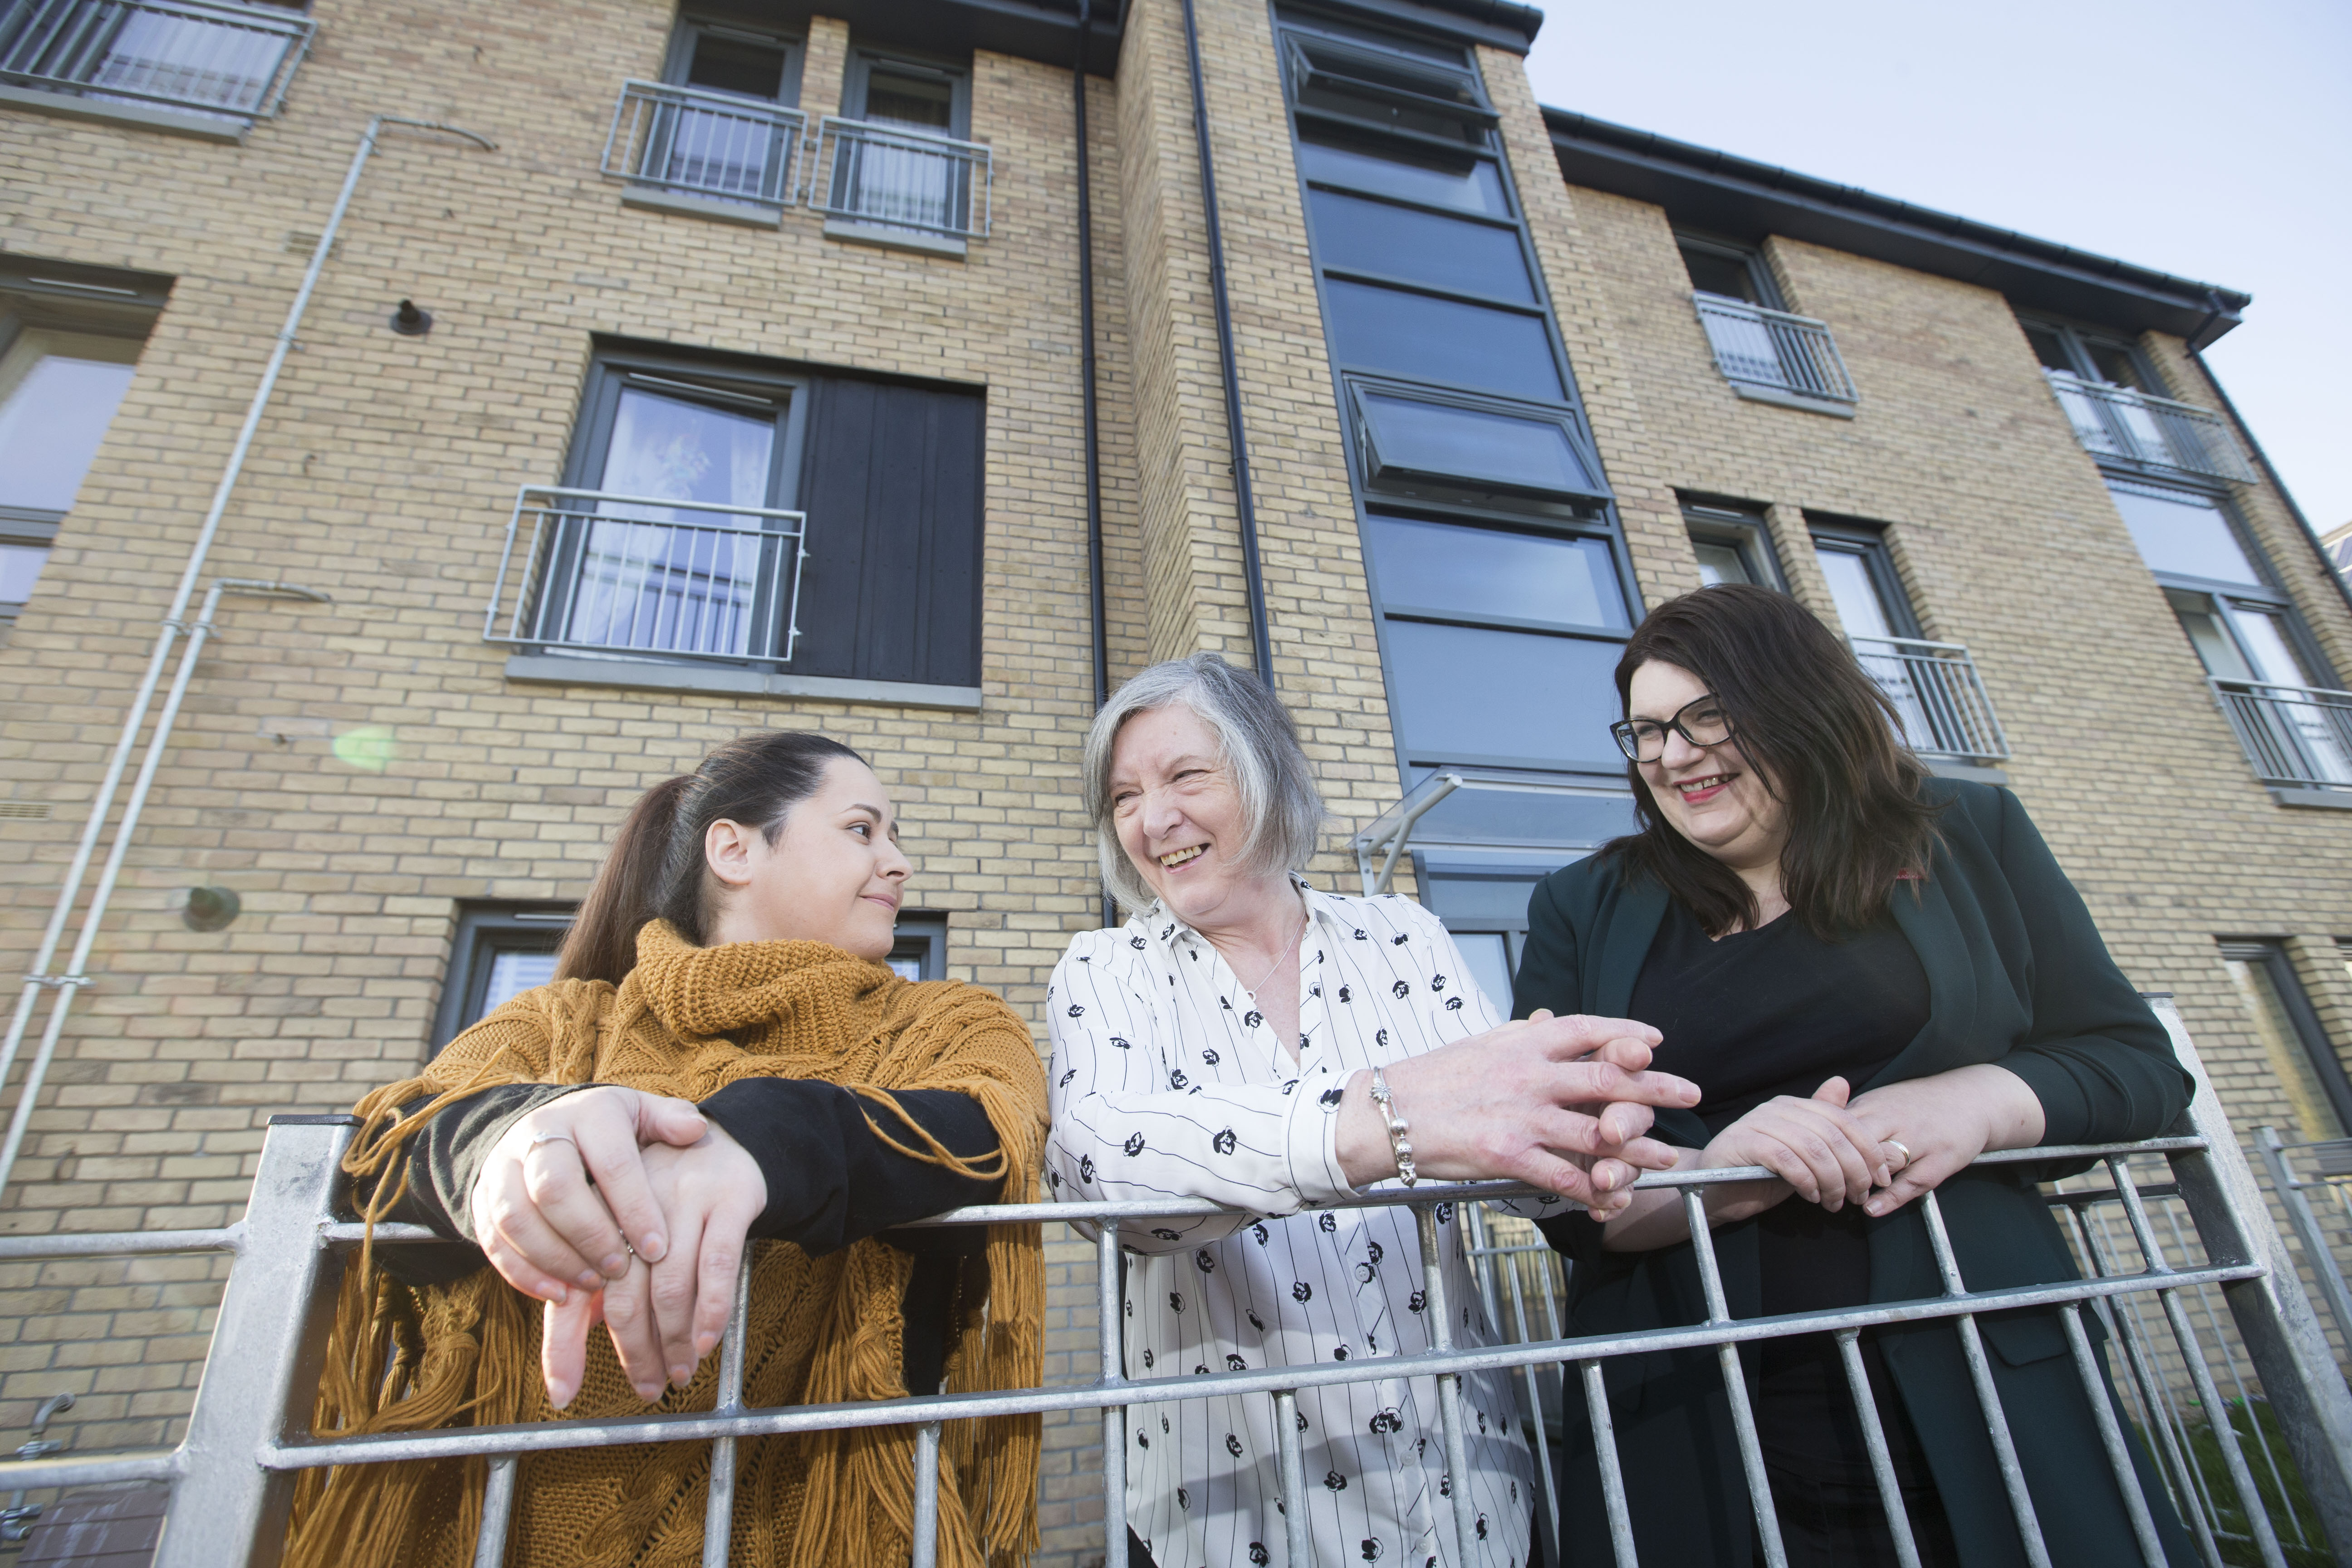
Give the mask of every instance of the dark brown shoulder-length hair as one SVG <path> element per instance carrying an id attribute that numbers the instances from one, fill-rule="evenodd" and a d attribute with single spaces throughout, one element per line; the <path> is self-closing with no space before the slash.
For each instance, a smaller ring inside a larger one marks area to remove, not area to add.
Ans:
<path id="1" fill-rule="evenodd" d="M 1832 941 L 1868 926 L 1885 911 L 1899 879 L 1925 878 L 1930 868 L 1941 807 L 1922 795 L 1928 771 L 1900 741 L 1897 711 L 1841 638 L 1788 595 L 1748 584 L 1716 584 L 1668 601 L 1649 613 L 1629 640 L 1614 674 L 1622 709 L 1629 709 L 1631 679 L 1641 666 L 1654 659 L 1689 671 L 1719 700 L 1734 729 L 1731 741 L 1788 811 L 1789 838 L 1781 856 L 1782 890 L 1793 911 L 1817 936 Z M 1628 766 L 1640 830 L 1603 847 L 1629 871 L 1654 878 L 1714 934 L 1755 925 L 1759 911 L 1753 895 L 1735 871 L 1689 841 L 1658 810 L 1638 763 Z"/>

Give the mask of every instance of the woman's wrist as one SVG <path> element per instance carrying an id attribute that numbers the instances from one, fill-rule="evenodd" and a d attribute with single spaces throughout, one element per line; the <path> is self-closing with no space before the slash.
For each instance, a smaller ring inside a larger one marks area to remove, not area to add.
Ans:
<path id="1" fill-rule="evenodd" d="M 1383 1116 L 1370 1096 L 1371 1071 L 1363 1068 L 1353 1074 L 1343 1087 L 1341 1102 L 1336 1115 L 1336 1155 L 1343 1176 L 1350 1187 L 1358 1191 L 1400 1173 Z"/>

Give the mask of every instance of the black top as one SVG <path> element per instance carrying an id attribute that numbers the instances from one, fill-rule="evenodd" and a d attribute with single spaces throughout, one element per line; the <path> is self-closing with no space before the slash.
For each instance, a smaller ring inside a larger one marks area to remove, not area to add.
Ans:
<path id="1" fill-rule="evenodd" d="M 1000 1183 L 964 1177 L 898 1152 L 877 1138 L 866 1119 L 866 1101 L 850 1090 L 820 1081 L 755 1077 L 737 1081 L 699 1102 L 699 1109 L 753 1155 L 766 1184 L 769 1204 L 749 1230 L 752 1238 L 790 1241 L 818 1256 L 875 1235 L 917 1259 L 904 1300 L 903 1370 L 910 1393 L 934 1392 L 941 1378 L 961 1259 L 984 1250 L 985 1230 L 979 1226 L 893 1229 L 945 1209 L 998 1201 Z M 486 1266 L 473 1237 L 467 1201 L 481 1163 L 516 1120 L 551 1100 L 592 1085 L 504 1085 L 445 1106 L 408 1142 L 406 1193 L 386 1219 L 428 1226 L 456 1246 L 387 1248 L 378 1255 L 396 1276 L 413 1286 L 448 1282 Z M 995 1131 L 977 1101 L 953 1090 L 901 1090 L 893 1095 L 911 1118 L 952 1152 L 966 1160 L 984 1160 L 1000 1147 Z"/>
<path id="2" fill-rule="evenodd" d="M 1633 992 L 1629 1016 L 1661 1030 L 1656 1068 L 1692 1079 L 1703 1091 L 1697 1114 L 1712 1136 L 1777 1095 L 1808 1099 L 1832 1076 L 1843 1076 L 1855 1093 L 1916 1037 L 1928 1016 L 1927 979 L 1917 956 L 1889 917 L 1844 941 L 1826 943 L 1790 912 L 1757 930 L 1709 940 L 1697 918 L 1677 901 L 1669 906 Z M 1867 1483 L 1870 1472 L 1832 1339 L 1811 1335 L 1766 1342 L 1760 1349 L 1759 1436 L 1772 1459 L 1825 1477 Z M 1863 1210 L 1850 1203 L 1834 1213 L 1793 1195 L 1759 1215 L 1762 1312 L 1770 1315 L 1864 1305 L 1869 1299 L 1869 1253 Z M 1905 1422 L 1886 1423 L 1899 1464 L 1905 1457 Z M 1866 1359 L 1874 1360 L 1874 1336 L 1864 1336 Z M 1580 1215 L 1568 1222 L 1598 1231 Z"/>

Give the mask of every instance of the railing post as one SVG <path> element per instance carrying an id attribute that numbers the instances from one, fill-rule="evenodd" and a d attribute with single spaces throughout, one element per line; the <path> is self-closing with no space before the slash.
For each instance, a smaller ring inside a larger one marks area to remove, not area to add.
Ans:
<path id="1" fill-rule="evenodd" d="M 270 1123 L 183 1448 L 183 1462 L 153 1561 L 154 1568 L 271 1568 L 281 1560 L 294 1477 L 260 1467 L 258 1452 L 288 1432 L 306 1428 L 312 1412 L 340 1272 L 320 1234 L 339 1182 L 339 1163 L 356 1121 L 349 1116 L 276 1116 Z"/>
<path id="2" fill-rule="evenodd" d="M 2283 1142 L 2274 1128 L 2266 1126 L 2256 1129 L 2257 1145 L 2272 1181 L 2272 1188 L 2287 1212 L 2312 1270 L 2336 1323 L 2348 1356 L 2352 1354 L 2352 1297 L 2324 1232 L 2284 1152 Z"/>
<path id="3" fill-rule="evenodd" d="M 2170 1157 L 2173 1172 L 2207 1256 L 2214 1264 L 2259 1263 L 2267 1270 L 2260 1277 L 2222 1284 L 2222 1291 L 2336 1559 L 2352 1563 L 2352 1392 L 2340 1373 L 2252 1173 L 2174 1004 L 2168 997 L 2154 997 L 2150 1003 L 2168 1031 L 2178 1058 L 2195 1078 L 2196 1091 L 2179 1129 L 2205 1139 L 2205 1150 Z M 2209 1413 L 2216 1423 L 2229 1420 L 2226 1410 Z M 2249 1510 L 2261 1508 L 2259 1499 L 2249 1499 Z"/>

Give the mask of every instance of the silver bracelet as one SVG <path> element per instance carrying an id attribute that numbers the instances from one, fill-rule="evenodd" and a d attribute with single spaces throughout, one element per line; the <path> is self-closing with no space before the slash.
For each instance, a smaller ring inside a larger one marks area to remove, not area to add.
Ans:
<path id="1" fill-rule="evenodd" d="M 1370 1096 L 1381 1111 L 1400 1179 L 1410 1188 L 1418 1182 L 1412 1146 L 1408 1139 L 1409 1122 L 1395 1110 L 1393 1094 L 1381 1068 L 1371 1068 L 1372 1076 Z"/>

